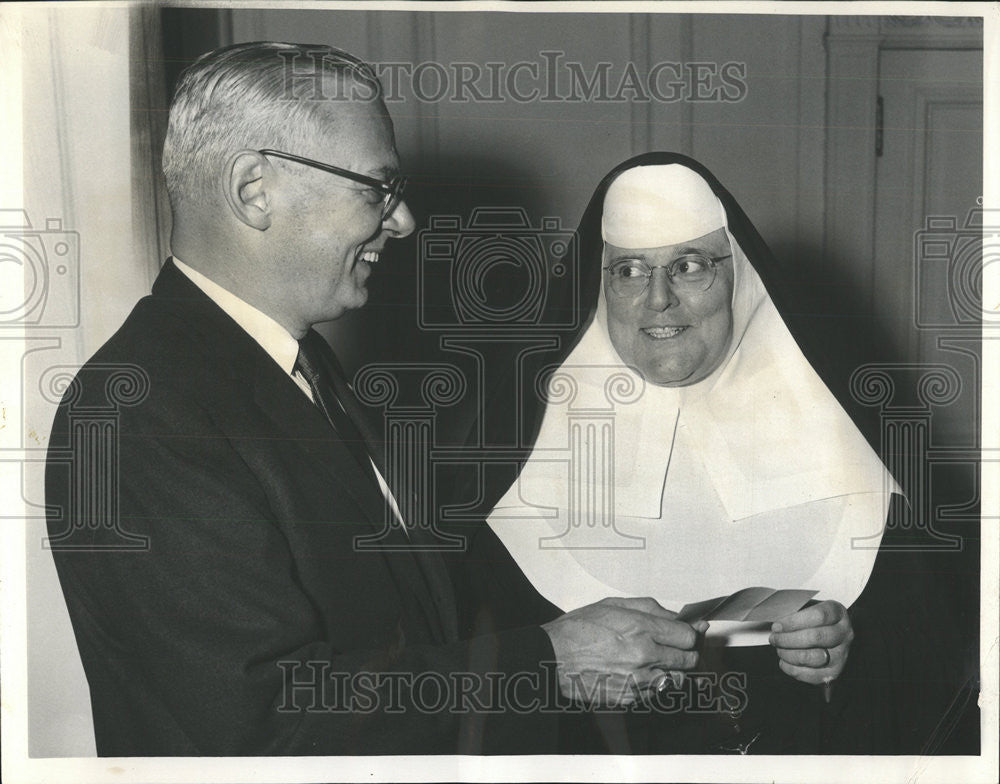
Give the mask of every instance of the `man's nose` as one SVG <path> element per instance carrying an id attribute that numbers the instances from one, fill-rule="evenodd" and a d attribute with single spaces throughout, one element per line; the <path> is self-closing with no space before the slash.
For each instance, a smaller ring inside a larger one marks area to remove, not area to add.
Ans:
<path id="1" fill-rule="evenodd" d="M 645 303 L 646 308 L 657 311 L 662 311 L 680 303 L 674 291 L 669 277 L 666 273 L 666 268 L 658 267 L 652 270 L 647 289 Z"/>
<path id="2" fill-rule="evenodd" d="M 383 228 L 392 236 L 396 238 L 401 238 L 411 234 L 415 227 L 415 221 L 405 201 L 401 200 L 395 207 L 393 211 L 383 220 Z"/>

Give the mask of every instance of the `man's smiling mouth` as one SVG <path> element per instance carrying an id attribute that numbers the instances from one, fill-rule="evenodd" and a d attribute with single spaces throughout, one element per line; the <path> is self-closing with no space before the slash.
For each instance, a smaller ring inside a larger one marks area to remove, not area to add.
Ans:
<path id="1" fill-rule="evenodd" d="M 672 327 L 670 326 L 641 328 L 641 332 L 653 339 L 660 340 L 673 338 L 683 333 L 689 327 L 687 325 L 683 326 Z"/>

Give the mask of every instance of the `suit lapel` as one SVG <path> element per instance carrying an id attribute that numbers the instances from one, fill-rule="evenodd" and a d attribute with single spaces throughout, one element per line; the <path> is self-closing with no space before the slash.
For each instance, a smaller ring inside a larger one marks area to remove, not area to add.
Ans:
<path id="1" fill-rule="evenodd" d="M 321 412 L 274 362 L 262 351 L 256 364 L 253 387 L 254 401 L 262 416 L 268 418 L 276 429 L 286 434 L 313 463 L 327 468 L 343 490 L 358 502 L 372 525 L 381 531 L 384 514 L 384 500 L 379 489 L 354 458 L 349 449 L 342 443 Z"/>
<path id="2" fill-rule="evenodd" d="M 408 529 L 410 550 L 419 566 L 434 598 L 434 602 L 442 628 L 448 640 L 458 639 L 457 620 L 457 608 L 451 579 L 440 553 L 434 549 L 434 541 L 416 526 L 410 525 Z M 386 457 L 382 442 L 384 435 L 376 430 L 368 419 L 368 415 L 357 400 L 336 355 L 326 342 L 322 341 L 323 352 L 320 358 L 325 364 L 324 372 L 328 375 L 345 409 L 367 442 L 368 449 L 378 465 L 384 479 L 389 480 L 386 470 Z"/>
<path id="3" fill-rule="evenodd" d="M 420 604 L 426 619 L 439 639 L 450 639 L 451 626 L 442 623 L 438 602 L 434 597 L 418 556 L 409 550 L 407 536 L 396 526 L 387 529 L 385 499 L 370 472 L 361 467 L 350 450 L 340 439 L 318 407 L 314 405 L 284 372 L 266 354 L 258 364 L 254 388 L 255 402 L 263 416 L 270 418 L 276 427 L 299 446 L 312 464 L 327 471 L 339 490 L 347 493 L 357 501 L 364 511 L 374 533 L 385 534 L 381 540 L 390 550 L 371 552 L 365 556 L 381 556 L 396 577 L 400 590 L 412 593 Z"/>
<path id="4" fill-rule="evenodd" d="M 293 442 L 311 464 L 328 474 L 338 490 L 348 494 L 356 501 L 375 534 L 385 531 L 385 499 L 370 473 L 363 470 L 348 448 L 339 439 L 322 413 L 259 345 L 217 305 L 168 260 L 153 287 L 154 298 L 171 303 L 171 308 L 199 338 L 211 347 L 210 354 L 220 358 L 219 374 L 226 377 L 233 388 L 233 401 L 252 402 L 261 420 L 267 422 L 271 430 Z M 443 623 L 438 602 L 433 599 L 424 571 L 409 549 L 406 535 L 395 526 L 386 533 L 384 541 L 396 549 L 379 553 L 396 580 L 399 592 L 410 593 L 416 598 L 435 637 L 442 640 L 451 640 L 455 622 Z"/>

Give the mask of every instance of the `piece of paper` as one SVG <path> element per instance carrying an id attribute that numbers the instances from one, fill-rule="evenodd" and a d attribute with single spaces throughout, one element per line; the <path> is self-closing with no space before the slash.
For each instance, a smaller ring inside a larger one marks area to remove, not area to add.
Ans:
<path id="1" fill-rule="evenodd" d="M 685 605 L 676 618 L 690 624 L 700 620 L 713 621 L 772 622 L 795 612 L 803 607 L 818 591 L 812 590 L 788 589 L 777 590 L 763 587 L 749 587 L 725 596 Z"/>

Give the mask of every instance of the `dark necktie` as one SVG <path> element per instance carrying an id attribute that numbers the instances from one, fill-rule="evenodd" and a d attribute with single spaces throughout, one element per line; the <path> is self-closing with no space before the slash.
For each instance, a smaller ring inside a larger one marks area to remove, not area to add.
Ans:
<path id="1" fill-rule="evenodd" d="M 308 382 L 316 403 L 366 472 L 378 483 L 373 465 L 377 465 L 390 488 L 392 479 L 385 474 L 385 452 L 382 438 L 372 430 L 363 411 L 335 357 L 331 357 L 329 362 L 323 362 L 324 346 L 317 344 L 324 339 L 311 329 L 300 342 L 295 367 Z M 434 543 L 418 526 L 408 525 L 404 521 L 410 542 L 415 546 L 411 553 L 419 564 L 439 611 L 446 639 L 457 640 L 456 610 L 452 587 L 440 554 L 434 550 Z"/>
<path id="2" fill-rule="evenodd" d="M 338 433 L 364 471 L 377 483 L 370 453 L 364 437 L 356 424 L 348 414 L 337 395 L 333 381 L 322 369 L 324 365 L 321 358 L 321 350 L 315 343 L 316 339 L 323 340 L 317 334 L 310 331 L 299 343 L 299 349 L 294 368 L 304 376 L 312 391 L 314 400 L 330 424 Z"/>

